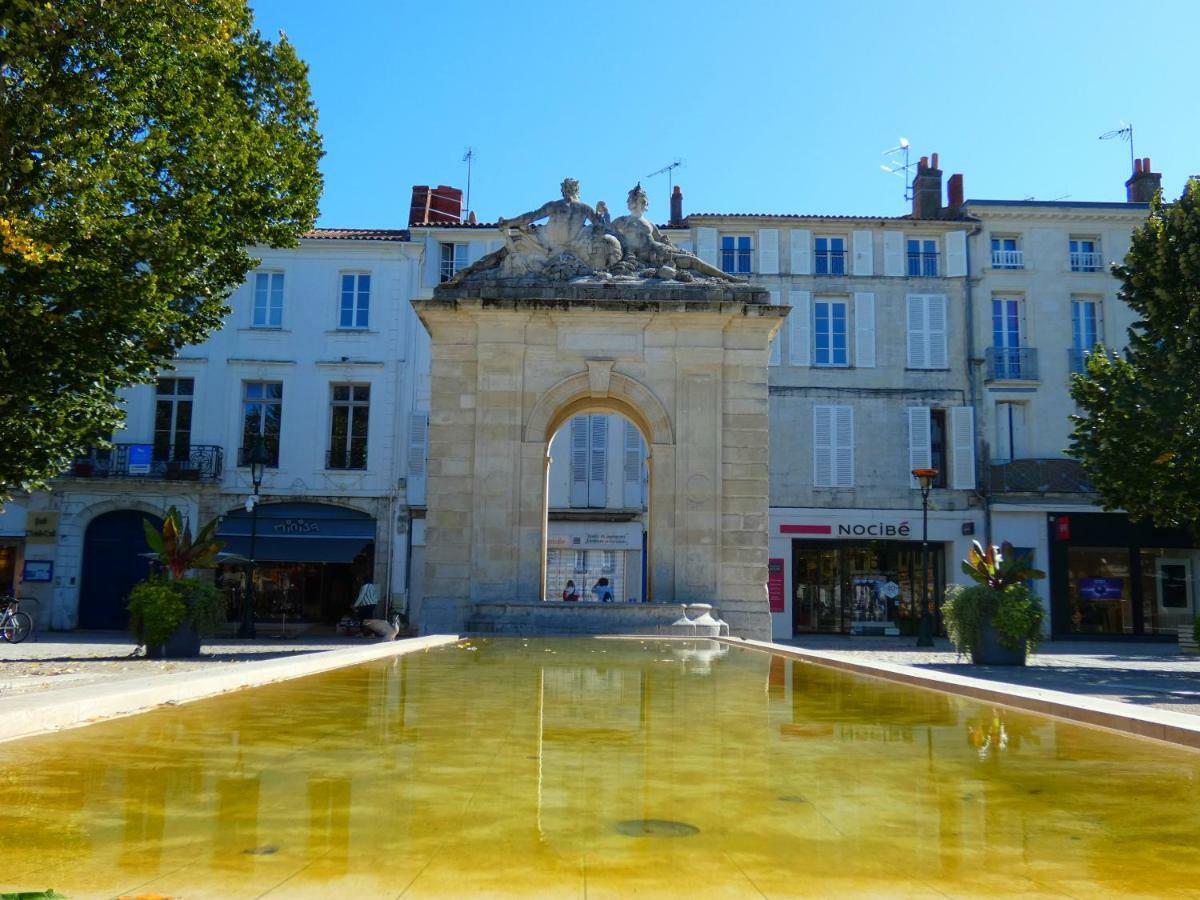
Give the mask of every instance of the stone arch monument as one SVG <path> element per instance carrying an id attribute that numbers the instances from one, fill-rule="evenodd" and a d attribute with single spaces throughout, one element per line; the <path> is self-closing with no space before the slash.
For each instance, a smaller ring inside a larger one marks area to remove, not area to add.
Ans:
<path id="1" fill-rule="evenodd" d="M 483 607 L 510 626 L 498 630 L 642 631 L 678 617 L 680 603 L 710 602 L 738 635 L 769 638 L 771 630 L 766 596 L 768 507 L 768 350 L 789 308 L 770 304 L 768 292 L 731 277 L 672 245 L 644 215 L 645 196 L 638 187 L 629 193 L 630 215 L 614 220 L 578 200 L 577 184 L 567 178 L 561 199 L 499 225 L 507 243 L 412 305 L 432 338 L 425 593 L 411 612 L 423 632 L 467 629 Z M 628 610 L 542 603 L 546 553 L 546 495 L 549 441 L 570 416 L 592 411 L 620 412 L 642 431 L 650 458 L 649 549 L 650 606 L 632 626 Z M 591 620 L 587 627 L 560 629 L 529 613 L 535 607 Z"/>

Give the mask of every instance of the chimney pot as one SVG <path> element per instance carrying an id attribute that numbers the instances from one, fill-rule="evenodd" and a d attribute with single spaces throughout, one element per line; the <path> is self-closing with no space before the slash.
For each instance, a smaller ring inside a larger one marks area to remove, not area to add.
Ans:
<path id="1" fill-rule="evenodd" d="M 933 152 L 931 159 L 931 168 L 935 169 L 939 169 L 939 156 L 937 152 Z"/>
<path id="2" fill-rule="evenodd" d="M 916 219 L 937 219 L 941 213 L 942 193 L 942 173 L 936 166 L 937 157 L 935 153 L 934 157 L 935 167 L 930 168 L 928 157 L 921 157 L 917 172 L 912 182 L 912 217 Z"/>
<path id="3" fill-rule="evenodd" d="M 669 224 L 674 225 L 683 225 L 683 218 L 682 206 L 683 200 L 681 186 L 675 184 L 670 200 L 670 215 Z"/>
<path id="4" fill-rule="evenodd" d="M 1161 174 L 1151 172 L 1151 161 L 1149 156 L 1134 160 L 1134 172 L 1125 183 L 1127 194 L 1127 202 L 1134 203 L 1149 203 L 1161 187 Z"/>
<path id="5" fill-rule="evenodd" d="M 919 160 L 918 167 L 918 171 L 928 168 L 928 157 L 922 156 Z"/>
<path id="6" fill-rule="evenodd" d="M 1143 173 L 1151 173 L 1151 161 L 1149 157 L 1144 157 L 1142 161 L 1143 163 Z"/>

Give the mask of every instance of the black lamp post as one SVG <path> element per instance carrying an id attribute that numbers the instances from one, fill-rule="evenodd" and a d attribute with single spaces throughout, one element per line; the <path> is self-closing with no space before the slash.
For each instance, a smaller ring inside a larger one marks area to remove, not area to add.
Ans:
<path id="1" fill-rule="evenodd" d="M 257 530 L 257 510 L 260 487 L 269 458 L 261 435 L 256 440 L 248 459 L 253 487 L 253 494 L 247 501 L 247 508 L 250 513 L 251 525 L 247 568 L 248 572 L 247 587 L 244 597 L 243 619 L 238 632 L 238 638 L 252 639 L 256 638 L 255 615 L 255 589 L 254 585 L 255 563 L 255 549 Z"/>
<path id="2" fill-rule="evenodd" d="M 922 499 L 922 591 L 917 647 L 934 647 L 932 632 L 933 628 L 932 601 L 929 592 L 928 518 L 928 499 L 939 470 L 932 468 L 912 469 L 912 476 L 917 479 Z"/>

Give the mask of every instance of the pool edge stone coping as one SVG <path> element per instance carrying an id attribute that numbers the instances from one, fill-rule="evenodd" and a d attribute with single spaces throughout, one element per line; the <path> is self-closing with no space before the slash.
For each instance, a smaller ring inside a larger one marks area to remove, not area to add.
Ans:
<path id="1" fill-rule="evenodd" d="M 381 659 L 458 643 L 461 639 L 458 634 L 425 636 L 373 643 L 363 646 L 341 647 L 266 660 L 252 660 L 210 670 L 194 670 L 60 689 L 48 694 L 36 692 L 0 699 L 0 742 L 36 736 L 145 712 L 164 705 L 175 705 L 214 697 L 235 691 L 298 678 Z"/>
<path id="2" fill-rule="evenodd" d="M 1137 737 L 1148 738 L 1200 751 L 1200 716 L 1176 712 L 1048 689 L 1031 687 L 879 661 L 850 660 L 831 652 L 800 648 L 756 640 L 719 638 L 723 642 L 890 681 L 934 690 L 1062 719 L 1078 724 L 1095 726 Z"/>

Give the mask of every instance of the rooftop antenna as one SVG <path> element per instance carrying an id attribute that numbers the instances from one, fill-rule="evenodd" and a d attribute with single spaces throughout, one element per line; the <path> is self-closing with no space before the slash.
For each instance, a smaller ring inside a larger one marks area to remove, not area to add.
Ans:
<path id="1" fill-rule="evenodd" d="M 908 202 L 913 199 L 910 174 L 913 166 L 909 160 L 910 144 L 907 138 L 900 136 L 898 145 L 882 152 L 886 156 L 894 156 L 886 165 L 881 165 L 880 169 L 886 173 L 892 174 L 905 180 L 904 200 Z M 903 163 L 899 160 L 902 153 Z"/>
<path id="2" fill-rule="evenodd" d="M 1135 155 L 1134 156 L 1133 133 L 1133 128 L 1132 124 L 1126 124 L 1123 120 L 1119 120 L 1120 128 L 1106 132 L 1098 137 L 1101 140 L 1107 140 L 1119 138 L 1124 141 L 1128 142 L 1130 146 L 1131 172 L 1133 171 Z"/>
<path id="3" fill-rule="evenodd" d="M 461 160 L 467 164 L 467 171 L 466 207 L 461 221 L 466 221 L 471 209 L 470 201 L 471 185 L 471 173 L 473 160 L 476 153 L 472 147 L 468 145 Z"/>
<path id="4" fill-rule="evenodd" d="M 669 199 L 673 192 L 673 170 L 678 167 L 682 166 L 682 160 L 678 159 L 644 177 L 648 178 L 657 176 L 666 173 L 668 176 L 668 189 Z"/>

